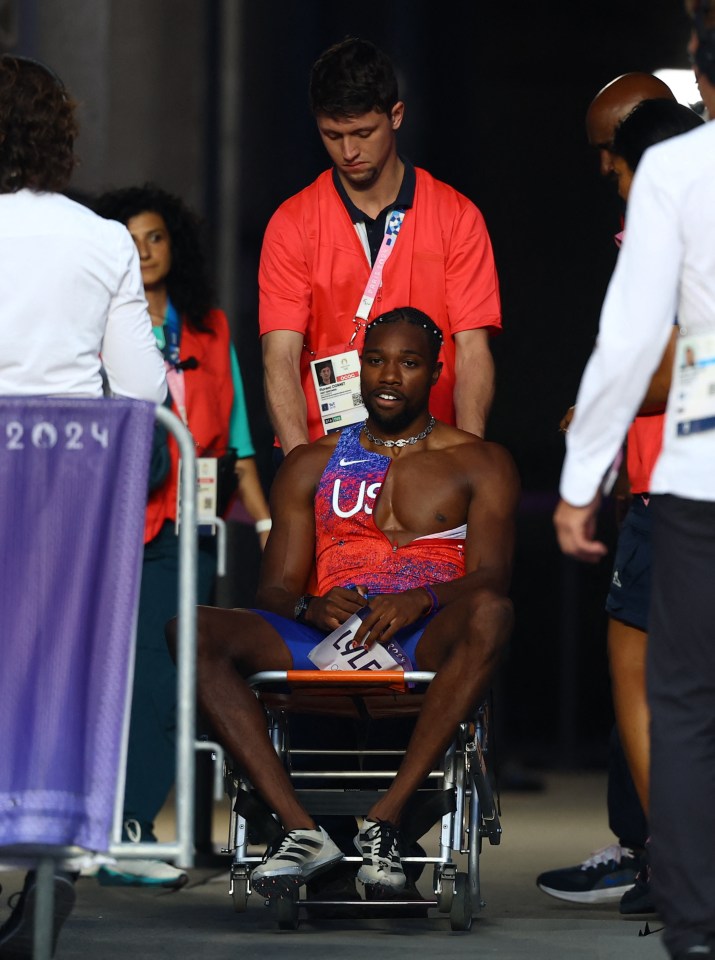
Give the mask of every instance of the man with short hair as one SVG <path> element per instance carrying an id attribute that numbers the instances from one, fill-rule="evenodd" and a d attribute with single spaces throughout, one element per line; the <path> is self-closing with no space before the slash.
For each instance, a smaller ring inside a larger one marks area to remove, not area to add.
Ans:
<path id="1" fill-rule="evenodd" d="M 429 412 L 430 395 L 441 374 L 441 332 L 426 314 L 408 306 L 381 315 L 367 327 L 362 357 L 361 384 L 368 420 L 293 450 L 282 464 L 272 489 L 273 528 L 265 551 L 258 594 L 259 611 L 198 608 L 198 689 L 201 706 L 224 744 L 279 819 L 286 833 L 251 877 L 253 886 L 269 897 L 280 880 L 300 884 L 344 855 L 301 805 L 269 739 L 262 710 L 244 678 L 264 669 L 315 669 L 307 653 L 355 612 L 370 607 L 354 641 L 369 647 L 395 640 L 417 669 L 437 671 L 396 778 L 371 809 L 357 838 L 364 859 L 357 878 L 366 883 L 400 890 L 406 882 L 399 855 L 399 827 L 402 808 L 444 750 L 458 726 L 483 697 L 511 628 L 512 612 L 508 594 L 519 478 L 506 450 L 434 419 Z M 315 565 L 318 594 L 305 593 Z"/>
<path id="2" fill-rule="evenodd" d="M 490 240 L 481 214 L 468 199 L 414 166 L 397 152 L 397 134 L 405 114 L 393 68 L 387 56 L 367 41 L 351 38 L 328 49 L 313 66 L 310 89 L 312 110 L 333 168 L 280 206 L 266 228 L 259 272 L 260 302 L 259 316 L 268 408 L 283 452 L 364 417 L 356 390 L 339 411 L 323 409 L 311 373 L 311 362 L 348 356 L 354 378 L 367 319 L 405 302 L 425 311 L 444 333 L 443 373 L 432 396 L 433 409 L 438 418 L 483 437 L 493 393 L 494 370 L 488 339 L 501 325 L 499 293 Z"/>
<path id="3" fill-rule="evenodd" d="M 715 595 L 712 586 L 715 569 L 715 408 L 715 127 L 711 123 L 648 149 L 639 166 L 630 192 L 626 235 L 602 311 L 598 340 L 581 381 L 576 413 L 568 434 L 560 501 L 554 520 L 561 549 L 578 559 L 596 563 L 607 551 L 595 538 L 600 482 L 616 454 L 671 335 L 673 317 L 677 315 L 681 330 L 666 414 L 662 449 L 649 484 L 653 517 L 653 570 L 647 658 L 647 688 L 651 715 L 650 846 L 653 896 L 666 925 L 664 941 L 674 960 L 715 956 Z M 715 110 L 715 3 L 711 0 L 691 0 L 686 5 L 694 21 L 689 48 L 702 98 L 711 117 Z M 697 359 L 694 370 L 685 363 L 688 345 Z"/>

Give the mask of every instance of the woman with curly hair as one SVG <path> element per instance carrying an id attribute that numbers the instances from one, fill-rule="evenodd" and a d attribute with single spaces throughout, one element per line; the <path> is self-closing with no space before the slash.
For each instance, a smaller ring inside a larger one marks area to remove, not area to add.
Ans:
<path id="1" fill-rule="evenodd" d="M 104 194 L 96 203 L 97 213 L 125 224 L 136 243 L 154 334 L 165 359 L 171 394 L 171 409 L 180 416 L 194 437 L 197 456 L 221 458 L 229 449 L 237 451 L 238 496 L 255 522 L 262 547 L 270 529 L 269 511 L 258 476 L 248 424 L 241 377 L 225 314 L 215 308 L 202 249 L 198 220 L 180 199 L 149 183 Z M 164 640 L 164 624 L 176 615 L 178 606 L 178 540 L 175 531 L 179 450 L 173 438 L 168 439 L 169 466 L 167 475 L 150 494 L 145 525 L 145 546 L 137 637 L 137 655 L 125 794 L 125 839 L 153 841 L 153 823 L 174 781 L 175 671 Z M 157 860 L 126 860 L 100 870 L 100 882 L 110 884 L 180 886 L 188 880 L 185 873 Z M 215 538 L 199 537 L 198 603 L 211 603 L 215 570 Z"/>
<path id="2" fill-rule="evenodd" d="M 166 395 L 164 366 L 152 335 L 135 246 L 125 227 L 106 221 L 61 194 L 68 185 L 75 163 L 73 144 L 77 133 L 75 104 L 59 78 L 48 66 L 25 57 L 0 55 L 0 330 L 0 396 L 102 397 L 102 363 L 111 393 L 160 404 Z M 0 957 L 31 957 L 33 953 L 33 928 L 39 902 L 35 870 L 30 870 L 12 911 L 0 927 Z M 53 954 L 61 927 L 73 908 L 77 865 L 75 858 L 57 865 L 54 877 L 51 950 Z M 36 755 L 31 758 L 41 784 L 46 763 Z M 74 569 L 66 570 L 70 597 Z M 42 509 L 42 491 L 38 491 L 38 510 Z M 45 568 L 50 560 L 39 558 Z"/>

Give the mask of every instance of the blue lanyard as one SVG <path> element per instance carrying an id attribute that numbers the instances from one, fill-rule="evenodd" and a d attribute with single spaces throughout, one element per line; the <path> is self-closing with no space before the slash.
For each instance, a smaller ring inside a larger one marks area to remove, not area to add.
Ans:
<path id="1" fill-rule="evenodd" d="M 176 309 L 169 299 L 167 306 L 164 322 L 164 328 L 166 339 L 166 345 L 164 351 L 165 358 L 175 369 L 180 361 L 180 347 L 181 327 L 180 318 Z"/>

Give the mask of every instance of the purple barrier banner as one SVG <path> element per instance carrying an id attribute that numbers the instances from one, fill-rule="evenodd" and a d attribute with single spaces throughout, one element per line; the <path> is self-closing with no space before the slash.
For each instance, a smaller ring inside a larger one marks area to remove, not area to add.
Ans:
<path id="1" fill-rule="evenodd" d="M 0 748 L 0 845 L 41 843 L 78 846 L 102 852 L 108 848 L 121 747 L 122 729 L 140 578 L 144 520 L 155 405 L 126 399 L 0 398 Z"/>

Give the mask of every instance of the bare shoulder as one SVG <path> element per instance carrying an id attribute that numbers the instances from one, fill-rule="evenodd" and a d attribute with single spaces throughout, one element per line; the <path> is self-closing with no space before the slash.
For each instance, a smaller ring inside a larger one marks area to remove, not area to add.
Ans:
<path id="1" fill-rule="evenodd" d="M 515 462 L 507 449 L 500 444 L 482 439 L 472 434 L 440 422 L 440 429 L 435 438 L 435 444 L 451 457 L 455 466 L 459 466 L 470 479 L 481 487 L 485 484 L 500 484 L 504 486 L 505 493 L 518 492 L 520 482 Z"/>
<path id="2" fill-rule="evenodd" d="M 276 477 L 277 482 L 293 484 L 297 482 L 305 482 L 316 485 L 320 478 L 337 444 L 339 434 L 331 434 L 309 443 L 298 445 L 285 458 L 281 464 Z"/>

